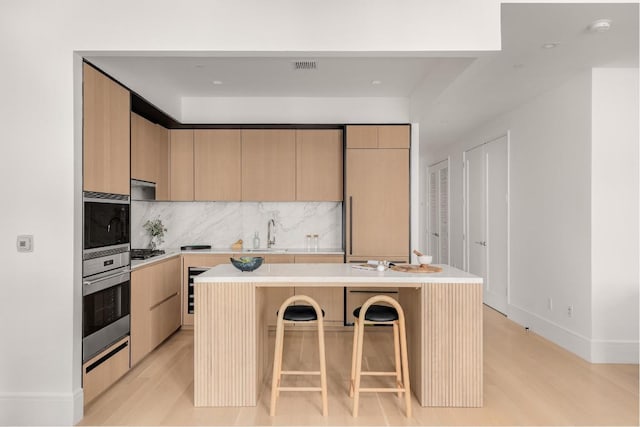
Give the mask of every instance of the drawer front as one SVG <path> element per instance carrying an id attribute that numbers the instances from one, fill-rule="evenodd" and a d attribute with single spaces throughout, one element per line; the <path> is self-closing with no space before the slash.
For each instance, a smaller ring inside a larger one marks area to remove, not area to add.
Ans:
<path id="1" fill-rule="evenodd" d="M 180 322 L 181 318 L 180 313 L 180 296 L 177 294 L 172 297 L 151 310 L 150 315 L 150 323 L 151 349 L 155 348 L 176 330 L 180 327 Z"/>
<path id="2" fill-rule="evenodd" d="M 84 401 L 85 405 L 90 402 L 113 384 L 129 370 L 130 350 L 129 341 L 129 337 L 125 337 L 83 365 L 83 385 Z"/>

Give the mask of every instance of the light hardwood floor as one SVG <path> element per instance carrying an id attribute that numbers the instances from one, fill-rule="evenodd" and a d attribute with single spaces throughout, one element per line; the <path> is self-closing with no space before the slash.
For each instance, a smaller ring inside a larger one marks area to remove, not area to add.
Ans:
<path id="1" fill-rule="evenodd" d="M 349 375 L 352 338 L 350 331 L 327 331 L 326 336 L 329 400 L 329 417 L 322 417 L 320 393 L 280 393 L 276 417 L 269 417 L 270 379 L 265 379 L 258 406 L 238 408 L 194 408 L 193 403 L 193 331 L 178 331 L 110 389 L 85 408 L 85 416 L 79 425 L 406 425 L 639 425 L 638 365 L 590 364 L 533 333 L 526 330 L 485 306 L 484 316 L 484 406 L 480 408 L 421 408 L 414 398 L 412 419 L 404 418 L 403 400 L 392 393 L 368 393 L 361 396 L 359 418 L 351 417 L 351 402 L 347 390 Z M 297 364 L 302 369 L 317 369 L 315 332 L 288 332 L 285 336 L 285 354 L 283 365 L 290 368 Z M 386 327 L 366 331 L 364 355 L 367 369 L 379 369 L 394 360 L 390 332 Z M 299 385 L 307 379 L 290 379 Z M 369 381 L 383 381 L 373 376 Z"/>

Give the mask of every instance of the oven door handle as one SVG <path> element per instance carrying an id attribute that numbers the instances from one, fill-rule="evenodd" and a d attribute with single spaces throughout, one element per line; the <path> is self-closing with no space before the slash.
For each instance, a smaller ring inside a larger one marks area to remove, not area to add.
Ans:
<path id="1" fill-rule="evenodd" d="M 117 273 L 103 277 L 93 280 L 85 280 L 83 283 L 83 296 L 91 294 L 102 290 L 119 284 L 130 280 L 130 275 L 131 269 L 126 270 L 117 272 Z"/>

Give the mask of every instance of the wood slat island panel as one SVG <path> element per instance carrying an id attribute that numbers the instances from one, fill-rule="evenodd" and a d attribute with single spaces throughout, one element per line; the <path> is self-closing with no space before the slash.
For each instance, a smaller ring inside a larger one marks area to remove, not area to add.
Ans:
<path id="1" fill-rule="evenodd" d="M 258 356 L 256 322 L 255 286 L 251 283 L 217 283 L 212 286 L 195 286 L 195 296 L 198 306 L 194 316 L 195 323 L 194 340 L 194 406 L 255 406 L 258 392 Z"/>

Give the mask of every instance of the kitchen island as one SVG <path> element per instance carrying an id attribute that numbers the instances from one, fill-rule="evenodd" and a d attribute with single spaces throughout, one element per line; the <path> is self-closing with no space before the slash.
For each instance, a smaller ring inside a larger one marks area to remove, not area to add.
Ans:
<path id="1" fill-rule="evenodd" d="M 483 386 L 482 361 L 482 278 L 442 264 L 443 271 L 438 273 L 406 273 L 387 270 L 382 272 L 356 269 L 349 264 L 266 264 L 253 272 L 241 272 L 228 263 L 213 268 L 195 278 L 195 297 L 196 305 L 194 341 L 194 406 L 255 406 L 268 368 L 269 355 L 274 350 L 268 347 L 265 301 L 269 288 L 298 286 L 302 284 L 306 287 L 345 287 L 382 288 L 395 287 L 399 289 L 399 300 L 406 316 L 411 388 L 421 406 L 458 407 L 482 407 Z"/>

